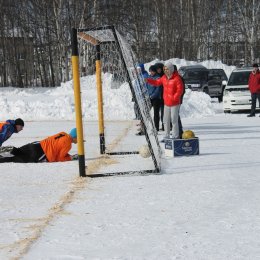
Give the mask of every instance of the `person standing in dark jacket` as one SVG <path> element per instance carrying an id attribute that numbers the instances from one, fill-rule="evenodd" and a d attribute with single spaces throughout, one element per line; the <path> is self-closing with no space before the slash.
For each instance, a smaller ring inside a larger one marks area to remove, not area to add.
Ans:
<path id="1" fill-rule="evenodd" d="M 164 131 L 164 125 L 163 121 L 164 113 L 164 108 L 163 93 L 163 87 L 162 89 L 162 95 L 160 109 L 160 117 L 162 125 L 162 128 L 160 130 Z M 161 77 L 164 75 L 164 71 L 163 70 L 164 64 L 159 62 L 160 63 L 156 63 L 154 66 L 156 67 L 157 76 L 158 74 L 160 78 Z"/>
<path id="2" fill-rule="evenodd" d="M 258 64 L 253 64 L 253 70 L 250 75 L 248 84 L 250 92 L 251 92 L 251 97 L 252 101 L 251 106 L 251 113 L 247 116 L 250 117 L 254 117 L 255 115 L 256 105 L 256 101 L 258 98 L 259 105 L 260 107 L 260 74 L 258 66 Z"/>
<path id="3" fill-rule="evenodd" d="M 13 133 L 19 133 L 22 129 L 23 131 L 24 125 L 24 121 L 20 118 L 19 118 L 15 120 L 8 120 L 5 122 L 0 122 L 0 147 L 1 147 L 3 143 L 11 137 Z"/>
<path id="4" fill-rule="evenodd" d="M 162 101 L 162 87 L 154 87 L 153 85 L 147 84 L 148 92 L 151 102 L 153 108 L 154 116 L 154 122 L 156 130 L 159 131 L 160 113 L 160 109 Z M 153 79 L 157 79 L 161 77 L 157 75 L 156 67 L 157 66 L 153 65 L 151 67 L 150 65 L 149 71 L 150 75 L 149 78 Z"/>

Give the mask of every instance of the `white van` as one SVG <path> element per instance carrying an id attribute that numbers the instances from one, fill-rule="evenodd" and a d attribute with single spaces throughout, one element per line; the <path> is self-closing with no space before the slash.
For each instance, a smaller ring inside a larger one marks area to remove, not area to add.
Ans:
<path id="1" fill-rule="evenodd" d="M 250 67 L 245 67 L 247 68 L 242 68 L 236 69 L 232 72 L 230 76 L 226 87 L 223 94 L 223 103 L 224 113 L 228 113 L 243 110 L 250 110 L 251 108 L 251 94 L 248 87 L 248 82 L 250 74 L 254 68 Z"/>

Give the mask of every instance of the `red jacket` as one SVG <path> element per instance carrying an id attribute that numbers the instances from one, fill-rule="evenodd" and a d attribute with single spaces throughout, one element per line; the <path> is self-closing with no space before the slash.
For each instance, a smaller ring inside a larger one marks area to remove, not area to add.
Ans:
<path id="1" fill-rule="evenodd" d="M 260 93 L 260 73 L 259 71 L 254 74 L 253 71 L 250 75 L 248 85 L 249 85 L 249 89 L 252 94 L 255 93 Z"/>
<path id="2" fill-rule="evenodd" d="M 61 132 L 53 136 L 51 136 L 41 141 L 40 144 L 47 158 L 48 162 L 55 162 L 70 161 L 71 157 L 68 153 L 72 146 L 72 139 L 70 135 L 64 132 Z"/>
<path id="3" fill-rule="evenodd" d="M 175 73 L 174 71 L 170 79 L 168 79 L 166 75 L 164 75 L 160 78 L 155 80 L 150 78 L 146 79 L 148 83 L 155 86 L 159 86 L 163 85 L 163 96 L 164 104 L 167 106 L 175 106 L 181 104 L 181 97 L 183 93 L 184 89 L 183 81 L 177 71 Z"/>

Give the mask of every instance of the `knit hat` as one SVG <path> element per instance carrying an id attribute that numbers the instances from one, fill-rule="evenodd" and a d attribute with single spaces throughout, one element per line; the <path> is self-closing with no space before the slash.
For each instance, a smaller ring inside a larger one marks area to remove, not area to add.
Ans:
<path id="1" fill-rule="evenodd" d="M 71 130 L 69 134 L 72 138 L 77 138 L 77 130 L 78 129 L 75 128 L 71 129 Z"/>
<path id="2" fill-rule="evenodd" d="M 252 67 L 257 68 L 258 68 L 258 64 L 256 63 L 255 62 L 252 66 Z"/>
<path id="3" fill-rule="evenodd" d="M 137 65 L 139 66 L 137 67 L 140 67 L 143 74 L 144 71 L 145 73 L 145 68 L 143 63 L 141 63 Z"/>
<path id="4" fill-rule="evenodd" d="M 15 125 L 17 125 L 24 126 L 24 122 L 21 118 L 17 118 L 15 121 Z"/>
<path id="5" fill-rule="evenodd" d="M 174 72 L 174 65 L 170 62 L 166 62 L 164 66 L 168 68 L 171 74 Z"/>
<path id="6" fill-rule="evenodd" d="M 156 69 L 159 76 L 162 77 L 164 75 L 164 71 L 163 70 L 164 64 L 160 62 L 158 63 L 157 63 L 153 66 L 156 66 Z"/>
<path id="7" fill-rule="evenodd" d="M 156 69 L 158 68 L 154 65 L 152 65 L 149 67 L 149 71 L 156 72 L 158 71 Z"/>
<path id="8" fill-rule="evenodd" d="M 164 64 L 159 62 L 160 63 L 156 63 L 156 65 L 155 63 L 156 69 L 161 68 L 163 71 Z"/>

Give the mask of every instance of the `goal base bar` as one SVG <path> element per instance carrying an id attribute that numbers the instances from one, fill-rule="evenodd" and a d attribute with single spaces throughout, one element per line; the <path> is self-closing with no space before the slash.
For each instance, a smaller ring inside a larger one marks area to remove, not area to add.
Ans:
<path id="1" fill-rule="evenodd" d="M 103 177 L 119 176 L 128 175 L 148 175 L 157 173 L 157 175 L 160 171 L 156 169 L 155 170 L 151 170 L 135 171 L 118 172 L 109 173 L 105 173 L 95 174 L 86 175 L 86 177 L 94 178 Z"/>
<path id="2" fill-rule="evenodd" d="M 119 155 L 134 154 L 139 154 L 139 152 L 137 151 L 133 151 L 131 152 L 108 152 L 105 154 L 110 155 Z"/>

